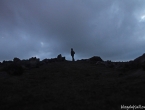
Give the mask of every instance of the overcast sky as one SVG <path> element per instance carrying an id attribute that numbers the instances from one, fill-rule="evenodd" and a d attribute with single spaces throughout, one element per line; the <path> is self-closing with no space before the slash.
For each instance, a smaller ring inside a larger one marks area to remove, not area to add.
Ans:
<path id="1" fill-rule="evenodd" d="M 27 59 L 35 56 L 41 59 L 50 58 L 55 58 L 59 53 L 66 57 L 67 60 L 71 60 L 70 49 L 73 48 L 75 52 L 75 60 L 80 59 L 89 58 L 93 56 L 100 56 L 103 60 L 122 61 L 128 61 L 134 59 L 139 56 L 145 53 L 145 0 L 0 0 L 0 61 L 7 60 L 11 60 L 15 57 L 22 59 Z"/>

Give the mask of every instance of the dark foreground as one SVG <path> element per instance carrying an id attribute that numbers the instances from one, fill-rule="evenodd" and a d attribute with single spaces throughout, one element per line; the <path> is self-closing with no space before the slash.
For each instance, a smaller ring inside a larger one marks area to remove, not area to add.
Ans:
<path id="1" fill-rule="evenodd" d="M 0 72 L 0 110 L 60 110 L 58 109 L 67 110 L 121 110 L 121 105 L 129 106 L 130 105 L 136 105 L 136 106 L 140 105 L 145 106 L 145 72 L 141 69 L 135 70 L 131 70 L 124 73 L 119 71 L 112 68 L 106 68 L 106 67 L 93 64 L 86 63 L 72 62 L 60 62 L 58 63 L 51 63 L 40 67 L 35 69 L 27 70 L 20 76 L 10 76 L 3 72 Z M 128 110 L 125 107 L 124 110 Z M 134 109 L 129 109 L 132 110 Z"/>

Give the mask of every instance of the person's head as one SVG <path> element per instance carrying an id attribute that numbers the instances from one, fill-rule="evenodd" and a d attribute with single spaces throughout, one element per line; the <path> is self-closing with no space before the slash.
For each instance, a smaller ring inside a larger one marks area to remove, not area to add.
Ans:
<path id="1" fill-rule="evenodd" d="M 73 48 L 71 48 L 71 51 L 73 51 Z"/>

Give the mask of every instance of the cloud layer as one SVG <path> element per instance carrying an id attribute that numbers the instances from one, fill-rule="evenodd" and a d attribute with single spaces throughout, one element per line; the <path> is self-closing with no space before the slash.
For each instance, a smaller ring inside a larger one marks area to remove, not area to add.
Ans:
<path id="1" fill-rule="evenodd" d="M 116 0 L 60 0 L 1 0 L 0 4 L 0 61 L 13 59 L 14 57 L 25 58 L 29 58 L 33 56 L 39 57 L 40 59 L 56 57 L 60 53 L 64 56 L 69 60 L 71 59 L 70 54 L 70 48 L 74 48 L 76 55 L 75 54 L 76 59 L 88 58 L 94 56 L 101 56 L 102 59 L 107 60 L 121 61 L 130 60 L 135 58 L 144 53 L 145 41 L 145 1 L 141 0 L 125 0 L 127 1 Z"/>

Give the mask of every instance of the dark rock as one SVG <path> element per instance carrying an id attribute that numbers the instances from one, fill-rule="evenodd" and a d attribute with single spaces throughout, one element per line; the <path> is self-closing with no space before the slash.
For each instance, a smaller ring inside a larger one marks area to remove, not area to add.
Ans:
<path id="1" fill-rule="evenodd" d="M 13 62 L 20 62 L 21 60 L 19 58 L 15 57 L 13 60 Z"/>
<path id="2" fill-rule="evenodd" d="M 33 57 L 29 59 L 29 62 L 30 68 L 38 68 L 39 66 L 40 59 L 35 57 Z"/>
<path id="3" fill-rule="evenodd" d="M 89 58 L 89 61 L 92 63 L 97 63 L 99 61 L 103 61 L 99 56 L 96 56 Z"/>
<path id="4" fill-rule="evenodd" d="M 145 60 L 142 64 L 142 68 L 145 72 Z"/>
<path id="5" fill-rule="evenodd" d="M 12 64 L 14 62 L 12 61 L 6 61 L 4 60 L 2 64 L 3 66 L 7 66 Z"/>
<path id="6" fill-rule="evenodd" d="M 65 61 L 65 57 L 62 57 L 62 55 L 60 53 L 57 57 L 57 61 Z"/>

